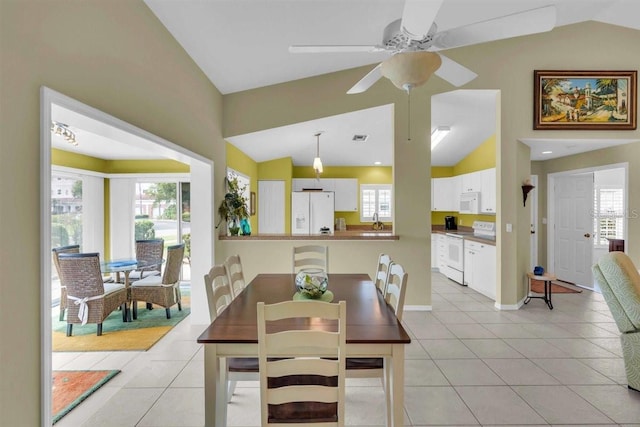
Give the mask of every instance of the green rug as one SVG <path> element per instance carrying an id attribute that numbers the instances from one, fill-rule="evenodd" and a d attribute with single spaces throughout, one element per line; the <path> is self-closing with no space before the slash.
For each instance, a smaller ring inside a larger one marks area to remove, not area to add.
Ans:
<path id="1" fill-rule="evenodd" d="M 182 290 L 182 311 L 178 311 L 177 305 L 171 306 L 171 319 L 167 319 L 164 307 L 154 306 L 154 310 L 147 310 L 145 302 L 138 302 L 138 318 L 130 322 L 122 322 L 122 311 L 114 310 L 103 323 L 103 335 L 96 336 L 97 324 L 87 324 L 83 326 L 79 324 L 74 324 L 71 338 L 66 336 L 67 321 L 65 313 L 65 320 L 59 322 L 57 310 L 53 310 L 52 326 L 53 330 L 52 339 L 52 350 L 58 352 L 87 351 L 142 351 L 150 348 L 176 325 L 187 317 L 190 313 L 190 299 L 189 292 Z"/>
<path id="2" fill-rule="evenodd" d="M 52 425 L 56 423 L 89 396 L 121 371 L 118 370 L 104 370 L 100 371 L 53 371 L 52 386 Z"/>

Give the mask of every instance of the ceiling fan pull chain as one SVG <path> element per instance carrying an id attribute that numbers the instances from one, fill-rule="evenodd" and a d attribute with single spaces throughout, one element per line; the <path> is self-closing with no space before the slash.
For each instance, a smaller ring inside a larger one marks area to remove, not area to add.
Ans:
<path id="1" fill-rule="evenodd" d="M 411 142 L 411 91 L 409 90 L 407 90 L 408 102 L 408 142 Z"/>

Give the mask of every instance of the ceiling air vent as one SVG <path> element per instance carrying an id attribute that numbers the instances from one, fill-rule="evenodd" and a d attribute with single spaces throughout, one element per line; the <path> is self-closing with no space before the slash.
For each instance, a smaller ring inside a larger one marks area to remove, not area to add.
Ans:
<path id="1" fill-rule="evenodd" d="M 357 142 L 364 142 L 368 139 L 368 135 L 364 134 L 357 134 L 352 137 L 352 141 Z"/>

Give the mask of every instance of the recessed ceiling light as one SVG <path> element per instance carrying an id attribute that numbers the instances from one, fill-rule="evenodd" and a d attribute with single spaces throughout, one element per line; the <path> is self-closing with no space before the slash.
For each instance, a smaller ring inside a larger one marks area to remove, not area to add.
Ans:
<path id="1" fill-rule="evenodd" d="M 542 154 L 552 154 L 552 151 L 543 151 Z"/>
<path id="2" fill-rule="evenodd" d="M 383 163 L 380 161 L 376 161 L 375 160 L 374 165 L 380 165 Z"/>

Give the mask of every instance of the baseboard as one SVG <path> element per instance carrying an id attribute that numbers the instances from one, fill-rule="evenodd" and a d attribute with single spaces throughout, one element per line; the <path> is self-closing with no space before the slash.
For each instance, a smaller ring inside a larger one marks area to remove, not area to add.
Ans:
<path id="1" fill-rule="evenodd" d="M 405 305 L 404 307 L 404 311 L 432 311 L 432 306 L 430 305 Z"/>
<path id="2" fill-rule="evenodd" d="M 519 310 L 524 304 L 524 300 L 525 298 L 521 299 L 517 304 L 499 304 L 497 301 L 494 305 L 494 307 L 500 310 L 506 310 L 504 311 L 513 310 Z"/>

